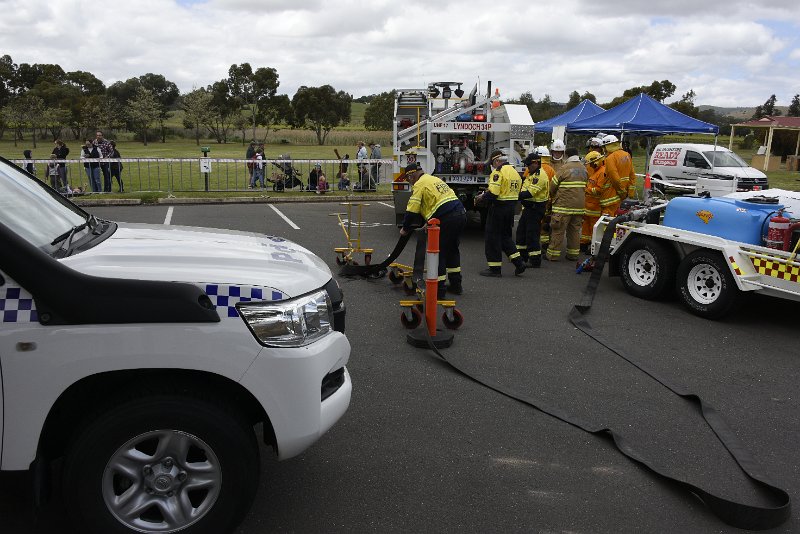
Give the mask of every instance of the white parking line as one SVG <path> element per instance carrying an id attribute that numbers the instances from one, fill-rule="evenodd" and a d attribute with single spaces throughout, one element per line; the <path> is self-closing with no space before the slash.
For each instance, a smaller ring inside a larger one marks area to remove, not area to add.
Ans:
<path id="1" fill-rule="evenodd" d="M 296 230 L 301 228 L 298 226 L 293 222 L 285 215 L 273 205 L 269 204 L 270 208 L 274 211 L 291 226 L 291 227 Z"/>
<path id="2" fill-rule="evenodd" d="M 378 203 L 388 207 L 392 208 L 396 207 L 394 205 L 383 202 L 378 202 Z"/>
<path id="3" fill-rule="evenodd" d="M 170 206 L 167 211 L 165 219 L 163 224 L 165 225 L 169 225 L 171 224 L 171 220 L 173 213 L 174 207 Z"/>

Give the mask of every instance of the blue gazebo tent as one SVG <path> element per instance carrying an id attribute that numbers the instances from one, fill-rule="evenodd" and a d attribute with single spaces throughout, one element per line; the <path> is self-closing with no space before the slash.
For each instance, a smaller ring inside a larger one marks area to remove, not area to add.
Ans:
<path id="1" fill-rule="evenodd" d="M 643 93 L 639 95 L 615 107 L 587 118 L 573 121 L 567 124 L 566 131 L 572 133 L 618 132 L 622 134 L 628 133 L 644 136 L 655 136 L 673 133 L 700 133 L 718 135 L 719 127 L 713 124 L 698 120 L 673 109 Z"/>
<path id="2" fill-rule="evenodd" d="M 575 121 L 592 117 L 604 111 L 604 109 L 588 99 L 585 99 L 575 107 L 555 117 L 535 123 L 534 128 L 536 133 L 552 133 L 554 126 L 565 126 Z"/>

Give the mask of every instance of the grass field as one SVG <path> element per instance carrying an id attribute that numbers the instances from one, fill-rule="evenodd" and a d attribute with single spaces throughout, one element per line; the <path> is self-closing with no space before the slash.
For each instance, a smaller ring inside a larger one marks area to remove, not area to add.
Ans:
<path id="1" fill-rule="evenodd" d="M 335 149 L 343 158 L 346 154 L 355 159 L 357 141 L 376 142 L 382 145 L 384 159 L 391 158 L 390 132 L 371 132 L 360 129 L 336 129 L 331 132 L 326 145 L 319 146 L 312 131 L 285 128 L 270 133 L 265 150 L 266 159 L 278 159 L 285 154 L 297 161 L 296 167 L 304 181 L 315 160 L 329 160 L 322 166 L 334 188 L 338 165 L 332 160 L 336 160 Z M 128 196 L 145 196 L 149 198 L 168 195 L 185 196 L 205 194 L 205 178 L 199 171 L 199 163 L 189 162 L 127 164 L 124 174 Z M 131 140 L 132 136 L 129 132 L 109 132 L 106 137 L 117 139 L 118 148 L 123 158 L 197 158 L 202 155 L 199 147 L 192 138 L 168 138 L 166 143 L 152 141 L 146 146 L 139 142 Z M 244 163 L 218 163 L 210 176 L 209 189 L 216 196 L 265 193 L 248 190 L 248 174 Z M 49 139 L 38 143 L 36 150 L 28 143 L 20 142 L 17 147 L 7 139 L 0 139 L 0 155 L 10 159 L 21 159 L 23 149 L 32 148 L 34 159 L 47 159 L 53 146 Z M 221 144 L 207 138 L 201 140 L 201 146 L 210 147 L 210 158 L 244 159 L 247 146 L 240 141 Z M 783 170 L 767 172 L 771 187 L 800 191 L 800 173 Z M 713 143 L 713 137 L 695 135 L 660 137 L 656 142 L 686 142 Z M 645 151 L 634 142 L 634 162 L 637 172 L 643 172 L 645 165 Z M 87 185 L 87 180 L 80 163 L 70 165 L 70 175 L 81 185 Z M 756 150 L 742 150 L 738 148 L 739 139 L 735 139 L 733 149 L 748 162 Z M 80 142 L 67 140 L 71 152 L 70 156 L 77 159 L 80 153 Z M 39 177 L 45 174 L 45 164 L 38 164 Z M 268 165 L 266 172 L 268 178 L 277 168 Z M 729 139 L 719 139 L 719 146 L 727 146 Z M 355 169 L 351 164 L 350 177 L 355 179 Z M 388 192 L 388 185 L 382 185 L 381 189 Z M 364 105 L 353 104 L 362 108 L 362 118 Z"/>

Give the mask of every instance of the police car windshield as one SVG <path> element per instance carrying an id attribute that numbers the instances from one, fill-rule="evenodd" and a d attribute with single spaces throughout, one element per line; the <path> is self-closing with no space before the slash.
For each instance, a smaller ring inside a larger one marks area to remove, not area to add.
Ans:
<path id="1" fill-rule="evenodd" d="M 707 151 L 703 153 L 709 161 L 711 161 L 714 167 L 748 167 L 748 164 L 736 154 L 732 152 L 722 151 Z"/>
<path id="2" fill-rule="evenodd" d="M 28 176 L 7 162 L 0 160 L 0 222 L 11 231 L 49 254 L 55 247 L 51 244 L 55 238 L 86 222 L 87 215 L 72 205 L 39 181 Z"/>

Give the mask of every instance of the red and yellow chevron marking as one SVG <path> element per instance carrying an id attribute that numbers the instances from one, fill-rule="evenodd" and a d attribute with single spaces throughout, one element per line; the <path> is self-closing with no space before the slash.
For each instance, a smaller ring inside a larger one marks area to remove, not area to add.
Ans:
<path id="1" fill-rule="evenodd" d="M 753 263 L 754 267 L 759 274 L 765 275 L 797 283 L 800 283 L 800 266 L 790 265 L 784 262 L 769 260 L 750 256 L 750 258 Z"/>
<path id="2" fill-rule="evenodd" d="M 729 259 L 734 270 L 737 275 L 740 276 L 743 274 L 739 268 L 735 260 L 732 256 L 729 256 Z"/>

